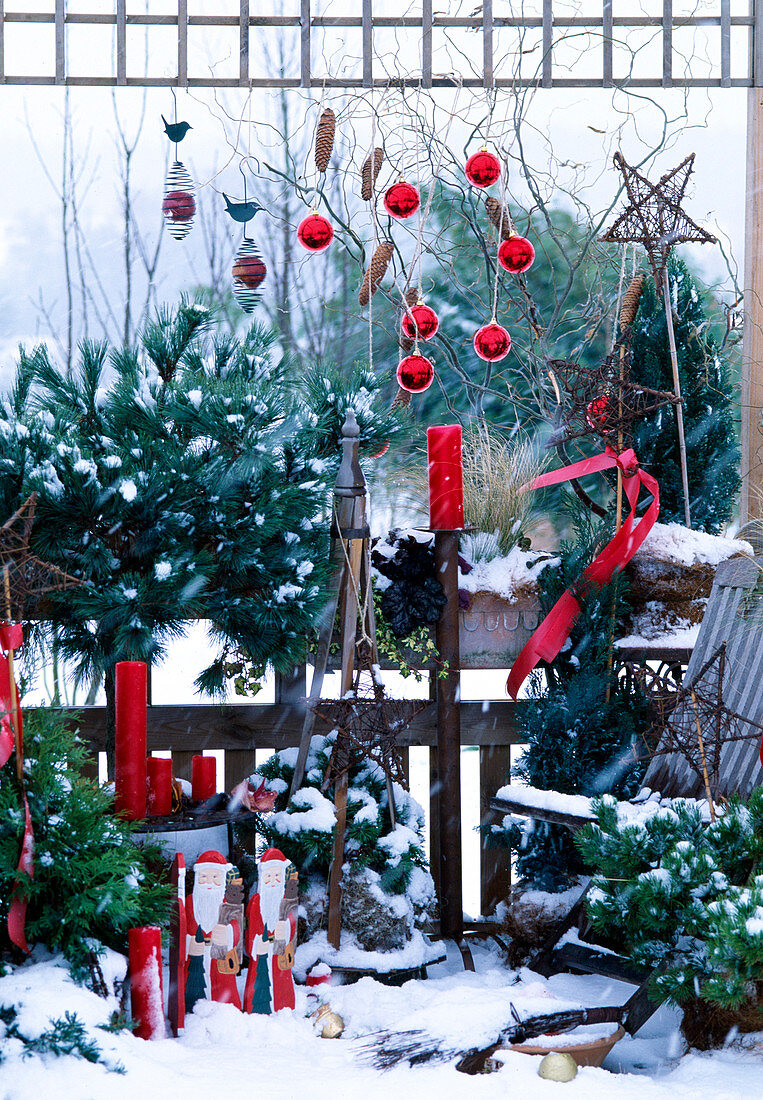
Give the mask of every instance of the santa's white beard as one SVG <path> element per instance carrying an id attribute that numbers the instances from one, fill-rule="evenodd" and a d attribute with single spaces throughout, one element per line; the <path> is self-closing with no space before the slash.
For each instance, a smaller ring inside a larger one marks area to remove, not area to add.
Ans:
<path id="1" fill-rule="evenodd" d="M 280 915 L 280 906 L 284 893 L 284 884 L 276 884 L 259 887 L 260 903 L 260 910 L 263 921 L 269 931 L 273 931 Z"/>
<path id="2" fill-rule="evenodd" d="M 193 893 L 193 910 L 196 921 L 205 933 L 209 933 L 219 921 L 219 912 L 224 899 L 225 891 L 225 884 L 219 887 L 213 884 L 194 884 Z"/>

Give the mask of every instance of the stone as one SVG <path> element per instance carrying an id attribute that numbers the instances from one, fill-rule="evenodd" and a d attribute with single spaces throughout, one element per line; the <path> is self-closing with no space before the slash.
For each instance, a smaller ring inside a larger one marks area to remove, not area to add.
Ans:
<path id="1" fill-rule="evenodd" d="M 538 1069 L 538 1076 L 544 1079 L 560 1082 L 566 1082 L 576 1078 L 578 1067 L 575 1060 L 570 1054 L 553 1052 L 544 1056 Z"/>

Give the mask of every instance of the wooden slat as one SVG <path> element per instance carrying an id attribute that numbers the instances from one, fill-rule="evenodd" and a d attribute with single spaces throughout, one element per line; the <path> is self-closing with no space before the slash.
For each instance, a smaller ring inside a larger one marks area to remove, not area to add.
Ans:
<path id="1" fill-rule="evenodd" d="M 488 847 L 483 838 L 480 853 L 480 910 L 483 917 L 493 913 L 500 902 L 507 900 L 510 881 L 510 854 L 508 850 Z M 487 824 L 494 819 L 490 806 L 490 800 L 496 791 L 508 781 L 510 762 L 510 746 L 490 746 L 479 748 L 479 783 L 481 824 Z"/>
<path id="2" fill-rule="evenodd" d="M 612 0 L 603 0 L 602 27 L 603 71 L 602 83 L 605 88 L 613 87 L 613 17 Z"/>
<path id="3" fill-rule="evenodd" d="M 373 23 L 372 0 L 362 0 L 362 87 L 371 87 L 373 80 Z"/>
<path id="4" fill-rule="evenodd" d="M 55 24 L 55 85 L 64 85 L 66 76 L 65 69 L 65 0 L 55 0 L 54 16 Z"/>
<path id="5" fill-rule="evenodd" d="M 400 756 L 403 773 L 407 784 L 410 782 L 410 754 L 409 747 L 406 746 L 400 749 Z"/>
<path id="6" fill-rule="evenodd" d="M 311 84 L 311 11 L 310 0 L 301 0 L 300 17 L 300 83 L 302 87 L 309 88 Z"/>
<path id="7" fill-rule="evenodd" d="M 486 89 L 492 89 L 494 80 L 493 24 L 493 0 L 483 0 L 483 26 L 482 30 L 483 38 L 483 84 Z"/>
<path id="8" fill-rule="evenodd" d="M 662 87 L 673 87 L 672 61 L 673 47 L 672 43 L 673 27 L 673 17 L 672 0 L 663 0 L 663 64 Z"/>
<path id="9" fill-rule="evenodd" d="M 306 683 L 306 665 L 296 666 L 290 675 L 276 673 L 275 680 L 275 704 L 299 705 L 304 701 L 307 692 Z"/>
<path id="10" fill-rule="evenodd" d="M 249 0 L 240 0 L 239 27 L 239 51 L 240 55 L 239 68 L 239 77 L 242 85 L 248 85 L 250 77 L 250 44 L 249 37 L 250 33 L 249 24 L 250 13 L 249 8 Z"/>
<path id="11" fill-rule="evenodd" d="M 430 847 L 429 856 L 430 872 L 434 882 L 435 890 L 439 893 L 440 847 L 439 842 L 440 826 L 439 803 L 439 789 L 440 785 L 438 765 L 438 755 L 436 746 L 430 746 L 429 751 L 429 831 Z"/>
<path id="12" fill-rule="evenodd" d="M 4 35 L 5 11 L 4 0 L 0 0 L 0 83 L 5 83 L 5 58 Z"/>
<path id="13" fill-rule="evenodd" d="M 201 748 L 197 748 L 196 750 L 178 751 L 173 748 L 172 753 L 172 757 L 173 773 L 174 777 L 184 779 L 190 782 L 192 778 L 192 757 L 201 753 Z M 150 751 L 154 746 L 148 745 Z"/>
<path id="14" fill-rule="evenodd" d="M 721 87 L 730 87 L 731 72 L 730 19 L 730 0 L 721 0 Z"/>
<path id="15" fill-rule="evenodd" d="M 122 86 L 126 84 L 126 0 L 116 0 L 116 73 L 117 85 Z"/>
<path id="16" fill-rule="evenodd" d="M 186 86 L 188 81 L 188 50 L 187 43 L 188 21 L 188 0 L 178 0 L 178 71 L 177 84 L 182 87 Z"/>
<path id="17" fill-rule="evenodd" d="M 525 805 L 520 798 L 514 799 L 503 795 L 499 797 L 492 797 L 489 802 L 489 808 L 493 811 L 503 815 L 511 813 L 551 823 L 564 825 L 575 831 L 595 820 L 594 814 L 575 814 L 539 807 Z"/>
<path id="18" fill-rule="evenodd" d="M 426 88 L 432 88 L 432 35 L 433 13 L 433 0 L 423 0 L 422 9 L 422 85 Z"/>
<path id="19" fill-rule="evenodd" d="M 241 781 L 254 772 L 255 768 L 255 754 L 252 748 L 243 750 L 235 749 L 225 750 L 224 763 L 225 789 L 228 793 Z"/>
<path id="20" fill-rule="evenodd" d="M 553 21 L 552 0 L 543 0 L 542 42 L 543 55 L 542 60 L 542 87 L 547 88 L 552 86 L 553 60 L 552 56 L 553 36 Z"/>
<path id="21" fill-rule="evenodd" d="M 554 962 L 559 964 L 559 968 L 566 967 L 586 973 L 591 973 L 638 985 L 648 976 L 648 972 L 642 967 L 635 966 L 629 959 L 580 944 L 568 943 L 554 951 Z"/>

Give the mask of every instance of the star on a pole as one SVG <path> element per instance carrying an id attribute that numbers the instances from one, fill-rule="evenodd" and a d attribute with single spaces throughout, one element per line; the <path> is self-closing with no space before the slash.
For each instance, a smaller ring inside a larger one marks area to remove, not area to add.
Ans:
<path id="1" fill-rule="evenodd" d="M 621 153 L 614 154 L 614 164 L 621 173 L 629 204 L 599 240 L 610 243 L 641 243 L 646 250 L 652 270 L 658 295 L 662 295 L 663 275 L 671 248 L 678 243 L 692 242 L 701 243 L 715 243 L 716 239 L 691 219 L 681 207 L 689 177 L 693 169 L 694 153 L 686 157 L 677 167 L 663 175 L 655 185 L 651 183 L 633 167 L 627 164 Z"/>
<path id="2" fill-rule="evenodd" d="M 22 620 L 29 609 L 34 607 L 47 592 L 62 591 L 83 583 L 33 554 L 28 546 L 34 519 L 36 496 L 34 492 L 0 528 L 0 616 L 8 619 Z"/>

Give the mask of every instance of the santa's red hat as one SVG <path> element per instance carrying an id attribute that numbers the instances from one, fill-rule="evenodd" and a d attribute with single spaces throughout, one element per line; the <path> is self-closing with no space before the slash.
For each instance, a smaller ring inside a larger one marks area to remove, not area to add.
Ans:
<path id="1" fill-rule="evenodd" d="M 232 866 L 221 853 L 213 850 L 208 850 L 200 855 L 194 863 L 194 870 L 202 866 L 210 865 L 213 866 L 221 866 L 227 869 Z"/>
<path id="2" fill-rule="evenodd" d="M 259 861 L 260 865 L 271 862 L 288 862 L 284 854 L 279 849 L 273 848 L 268 848 L 262 855 Z"/>

